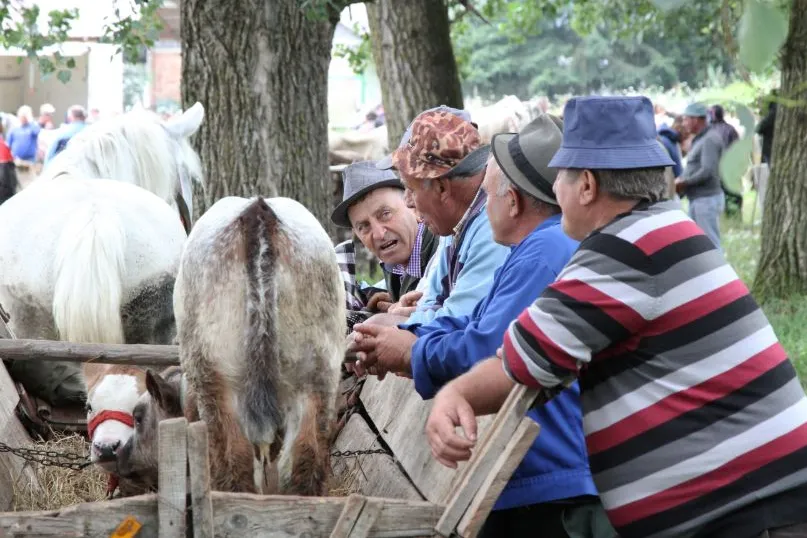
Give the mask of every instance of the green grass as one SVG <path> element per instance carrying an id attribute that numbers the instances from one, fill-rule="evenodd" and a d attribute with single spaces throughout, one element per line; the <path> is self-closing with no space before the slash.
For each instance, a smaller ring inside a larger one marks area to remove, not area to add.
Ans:
<path id="1" fill-rule="evenodd" d="M 771 300 L 761 305 L 771 324 L 778 338 L 794 363 L 803 385 L 807 388 L 807 296 L 797 296 L 786 299 Z M 756 193 L 747 193 L 744 200 L 742 221 L 738 219 L 723 219 L 721 223 L 722 243 L 728 259 L 742 280 L 750 287 L 756 274 L 760 245 L 760 234 L 759 211 L 755 216 L 757 221 L 753 226 L 751 217 Z"/>

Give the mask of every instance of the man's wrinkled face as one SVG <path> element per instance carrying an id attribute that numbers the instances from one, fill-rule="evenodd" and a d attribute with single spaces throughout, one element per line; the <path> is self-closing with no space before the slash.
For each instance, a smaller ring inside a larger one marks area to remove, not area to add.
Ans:
<path id="1" fill-rule="evenodd" d="M 349 207 L 348 216 L 354 232 L 365 247 L 383 262 L 391 265 L 406 264 L 410 258 L 417 232 L 418 223 L 415 213 L 407 207 L 402 189 L 393 187 L 384 187 L 370 192 L 367 196 Z"/>
<path id="2" fill-rule="evenodd" d="M 506 185 L 506 179 L 495 160 L 491 157 L 488 162 L 482 186 L 487 194 L 486 210 L 493 234 L 493 238 L 497 243 L 507 245 L 507 238 L 513 224 L 514 210 L 513 192 L 509 189 L 504 189 L 502 185 Z"/>
<path id="3" fill-rule="evenodd" d="M 406 177 L 402 174 L 401 179 L 406 188 L 405 198 L 407 206 L 416 211 L 423 223 L 435 234 L 441 236 L 451 235 L 453 225 L 446 223 L 445 214 L 441 197 L 441 190 L 438 185 L 438 180 L 424 180 Z"/>
<path id="4" fill-rule="evenodd" d="M 592 230 L 591 217 L 588 205 L 593 201 L 592 195 L 596 196 L 595 192 L 592 192 L 591 178 L 579 170 L 569 169 L 561 169 L 553 186 L 553 190 L 562 211 L 562 226 L 566 235 L 578 241 L 583 240 Z"/>
<path id="5" fill-rule="evenodd" d="M 687 116 L 683 116 L 683 126 L 687 133 L 698 134 L 702 130 L 705 125 L 705 118 L 699 117 Z"/>

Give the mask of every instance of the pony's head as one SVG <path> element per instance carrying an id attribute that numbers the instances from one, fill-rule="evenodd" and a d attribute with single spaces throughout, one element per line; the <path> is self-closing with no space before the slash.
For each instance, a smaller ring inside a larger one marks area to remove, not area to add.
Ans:
<path id="1" fill-rule="evenodd" d="M 88 391 L 87 404 L 87 416 L 90 441 L 90 461 L 109 472 L 115 471 L 117 452 L 131 437 L 134 431 L 133 412 L 142 391 L 143 379 L 137 379 L 142 376 L 124 374 L 108 374 L 101 377 L 98 382 Z"/>
<path id="2" fill-rule="evenodd" d="M 187 139 L 199 129 L 204 117 L 204 107 L 198 102 L 182 113 L 168 120 L 163 120 L 151 111 L 137 110 L 115 117 L 104 119 L 88 126 L 74 136 L 63 151 L 56 156 L 45 168 L 40 179 L 50 179 L 62 175 L 84 178 L 110 179 L 135 184 L 155 194 L 177 210 L 187 230 L 191 226 L 193 205 L 192 194 L 192 182 L 203 183 L 201 161 Z"/>

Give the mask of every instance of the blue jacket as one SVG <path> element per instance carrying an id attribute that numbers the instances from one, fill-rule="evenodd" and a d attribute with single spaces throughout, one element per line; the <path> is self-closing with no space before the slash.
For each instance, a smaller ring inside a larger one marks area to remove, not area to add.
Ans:
<path id="1" fill-rule="evenodd" d="M 498 244 L 493 240 L 491 226 L 484 205 L 480 212 L 467 225 L 467 229 L 460 244 L 458 261 L 460 270 L 449 291 L 444 288 L 450 279 L 449 275 L 448 248 L 454 241 L 454 236 L 443 237 L 435 255 L 440 256 L 439 263 L 430 274 L 428 293 L 407 320 L 407 324 L 422 324 L 442 316 L 458 316 L 470 314 L 474 308 L 487 294 L 493 282 L 495 270 L 503 264 L 509 253 L 509 248 Z M 441 296 L 446 296 L 440 305 Z"/>
<path id="2" fill-rule="evenodd" d="M 38 136 L 41 129 L 36 122 L 31 122 L 12 129 L 8 136 L 7 142 L 12 154 L 14 158 L 32 162 L 36 162 L 38 142 Z"/>
<path id="3" fill-rule="evenodd" d="M 670 127 L 665 124 L 658 129 L 658 138 L 669 154 L 674 163 L 672 169 L 675 178 L 680 176 L 683 170 L 682 168 L 680 151 L 678 145 L 680 142 L 680 135 Z"/>
<path id="4" fill-rule="evenodd" d="M 50 145 L 44 162 L 48 163 L 59 153 L 64 150 L 70 139 L 87 126 L 85 122 L 74 121 L 74 122 L 64 125 L 60 128 L 58 133 Z"/>
<path id="5" fill-rule="evenodd" d="M 504 264 L 497 270 L 493 284 L 487 296 L 476 306 L 471 315 L 440 317 L 427 324 L 408 327 L 418 336 L 411 353 L 411 365 L 416 390 L 425 399 L 431 399 L 442 385 L 466 372 L 476 363 L 495 355 L 511 322 L 538 297 L 546 286 L 554 281 L 577 248 L 578 243 L 568 238 L 560 225 L 560 216 L 556 215 L 543 222 L 512 250 Z M 589 468 L 583 431 L 578 387 L 576 383 L 548 404 L 527 413 L 542 426 L 539 436 L 503 491 L 494 508 L 498 510 L 584 495 L 598 495 Z"/>

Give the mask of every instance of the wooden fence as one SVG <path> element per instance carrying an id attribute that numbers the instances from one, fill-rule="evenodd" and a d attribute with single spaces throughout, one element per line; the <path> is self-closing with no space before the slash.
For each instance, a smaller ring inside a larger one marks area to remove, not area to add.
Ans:
<path id="1" fill-rule="evenodd" d="M 207 429 L 202 422 L 188 424 L 184 418 L 165 420 L 159 424 L 159 474 L 158 493 L 101 502 L 81 504 L 54 511 L 0 513 L 0 536 L 160 537 L 286 537 L 290 536 L 335 538 L 445 536 L 475 537 L 503 488 L 539 432 L 539 425 L 524 415 L 537 394 L 520 385 L 513 390 L 498 415 L 482 420 L 479 443 L 471 460 L 457 471 L 440 466 L 431 456 L 423 431 L 430 404 L 422 401 L 414 391 L 411 380 L 391 376 L 386 380 L 368 379 L 361 396 L 371 424 L 367 424 L 360 414 L 354 414 L 337 439 L 335 450 L 364 450 L 383 441 L 392 449 L 393 456 L 356 460 L 362 467 L 360 493 L 344 497 L 298 497 L 210 492 Z M 65 360 L 128 363 L 137 359 L 161 365 L 176 361 L 173 346 L 130 346 L 84 345 L 28 340 L 0 340 L 0 356 L 22 360 L 26 358 L 58 357 L 51 360 Z"/>

